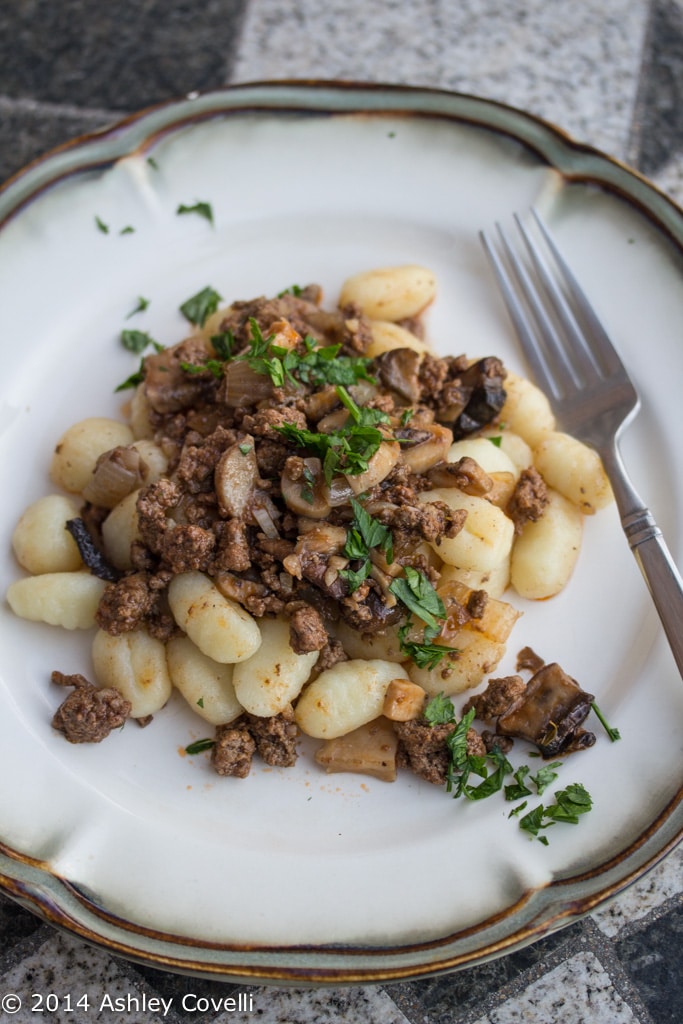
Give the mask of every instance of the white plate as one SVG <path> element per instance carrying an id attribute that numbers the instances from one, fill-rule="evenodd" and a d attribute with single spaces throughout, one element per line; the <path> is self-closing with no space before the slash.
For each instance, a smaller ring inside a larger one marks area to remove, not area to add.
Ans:
<path id="1" fill-rule="evenodd" d="M 89 638 L 17 620 L 3 606 L 0 617 L 1 876 L 3 888 L 49 919 L 121 954 L 169 969 L 246 979 L 326 983 L 412 977 L 470 964 L 518 947 L 584 913 L 640 875 L 681 837 L 683 689 L 612 508 L 587 522 L 576 576 L 560 598 L 524 608 L 500 674 L 525 642 L 565 667 L 598 701 L 624 738 L 613 745 L 596 724 L 597 744 L 564 765 L 557 786 L 580 780 L 592 794 L 595 809 L 576 827 L 556 826 L 547 848 L 521 833 L 502 798 L 469 805 L 407 775 L 392 785 L 354 776 L 324 776 L 309 759 L 289 770 L 256 770 L 244 781 L 219 779 L 203 757 L 181 757 L 179 751 L 208 730 L 174 699 L 145 731 L 131 725 L 99 746 L 71 746 L 49 726 L 61 695 L 48 683 L 51 669 L 89 672 Z M 679 209 L 631 171 L 519 111 L 474 98 L 429 90 L 322 83 L 264 83 L 220 91 L 149 110 L 100 135 L 79 140 L 21 172 L 0 194 L 0 333 L 3 367 L 0 418 L 2 588 L 20 573 L 9 552 L 11 531 L 23 506 L 50 489 L 46 471 L 53 446 L 63 429 L 84 415 L 116 415 L 121 399 L 111 389 L 136 368 L 117 340 L 122 326 L 137 326 L 167 344 L 184 336 L 179 303 L 209 283 L 227 299 L 274 293 L 293 283 L 320 282 L 333 303 L 342 279 L 360 269 L 411 261 L 434 269 L 440 286 L 428 329 L 441 352 L 501 355 L 512 369 L 525 371 L 478 242 L 477 231 L 534 203 L 547 216 L 643 392 L 643 410 L 623 445 L 627 463 L 677 553 L 680 547 L 683 459 L 676 420 L 683 363 L 678 327 L 683 319 L 682 218 Z M 174 211 L 198 199 L 212 203 L 216 225 Z M 124 321 L 140 294 L 152 300 L 146 314 Z"/>

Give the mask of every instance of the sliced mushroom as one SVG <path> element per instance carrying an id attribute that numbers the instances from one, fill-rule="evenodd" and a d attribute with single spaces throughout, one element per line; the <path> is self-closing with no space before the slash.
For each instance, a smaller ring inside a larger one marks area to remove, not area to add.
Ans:
<path id="1" fill-rule="evenodd" d="M 345 474 L 346 479 L 354 494 L 358 495 L 382 482 L 394 468 L 401 455 L 401 445 L 395 441 L 383 441 L 373 456 L 369 459 L 367 470 L 360 474 Z"/>
<path id="2" fill-rule="evenodd" d="M 504 735 L 520 738 L 536 744 L 543 757 L 547 758 L 592 745 L 595 741 L 594 735 L 581 729 L 582 724 L 591 710 L 593 695 L 583 691 L 576 681 L 564 672 L 557 663 L 549 663 L 538 670 L 528 682 L 525 692 L 498 718 L 497 731 Z"/>
<path id="3" fill-rule="evenodd" d="M 446 458 L 447 453 L 453 442 L 453 432 L 447 427 L 435 423 L 419 429 L 404 428 L 396 430 L 396 436 L 401 444 L 401 461 L 415 473 L 423 473 Z"/>
<path id="4" fill-rule="evenodd" d="M 403 399 L 412 404 L 417 402 L 420 398 L 421 390 L 418 373 L 423 354 L 411 348 L 393 348 L 376 357 L 374 364 L 380 381 L 388 388 L 396 393 Z"/>
<path id="5" fill-rule="evenodd" d="M 254 438 L 246 433 L 242 438 L 226 449 L 221 456 L 214 471 L 214 482 L 221 512 L 227 517 L 244 518 L 253 498 L 258 481 L 258 468 L 254 445 Z"/>
<path id="6" fill-rule="evenodd" d="M 317 458 L 301 458 L 294 456 L 287 459 L 281 477 L 281 490 L 282 496 L 289 509 L 298 515 L 313 519 L 327 518 L 331 510 L 329 491 L 324 479 L 321 460 Z"/>

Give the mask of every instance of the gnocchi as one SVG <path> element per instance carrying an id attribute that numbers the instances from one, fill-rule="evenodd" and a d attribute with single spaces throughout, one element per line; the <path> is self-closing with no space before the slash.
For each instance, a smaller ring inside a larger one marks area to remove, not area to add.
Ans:
<path id="1" fill-rule="evenodd" d="M 296 758 L 296 736 L 322 741 L 315 760 L 328 771 L 361 771 L 390 782 L 405 761 L 401 728 L 422 722 L 425 703 L 441 694 L 454 697 L 479 686 L 499 665 L 520 612 L 508 593 L 536 601 L 559 593 L 571 577 L 580 549 L 584 519 L 613 498 L 598 456 L 558 428 L 547 398 L 532 382 L 498 368 L 499 360 L 444 359 L 431 351 L 418 320 L 437 295 L 434 274 L 423 266 L 407 264 L 356 273 L 342 284 L 337 312 L 322 311 L 317 285 L 217 309 L 198 332 L 146 360 L 122 421 L 93 415 L 64 431 L 51 458 L 50 477 L 56 490 L 27 507 L 17 524 L 11 541 L 17 562 L 29 575 L 10 584 L 6 600 L 18 617 L 91 632 L 96 686 L 117 689 L 130 703 L 133 718 L 155 716 L 171 699 L 216 730 L 207 743 L 217 772 L 242 778 L 254 752 L 268 765 L 289 766 Z M 114 469 L 122 446 L 135 470 L 120 488 L 98 489 L 93 482 Z M 487 417 L 467 404 L 484 385 L 496 391 Z M 516 497 L 526 485 L 539 488 L 521 514 Z M 81 534 L 64 529 L 70 519 L 81 520 Z"/>

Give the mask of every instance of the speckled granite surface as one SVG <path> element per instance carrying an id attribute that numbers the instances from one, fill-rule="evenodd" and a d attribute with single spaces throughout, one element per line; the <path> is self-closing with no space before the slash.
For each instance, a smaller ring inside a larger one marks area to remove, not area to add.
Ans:
<path id="1" fill-rule="evenodd" d="M 678 0 L 579 0 L 570 6 L 546 0 L 416 0 L 408 6 L 395 0 L 332 0 L 324 5 L 310 0 L 210 0 L 198 6 L 174 0 L 101 4 L 96 0 L 15 0 L 0 6 L 0 178 L 5 178 L 45 150 L 73 136 L 110 123 L 123 113 L 191 90 L 262 78 L 319 76 L 434 85 L 476 93 L 524 107 L 643 170 L 678 201 L 683 200 L 683 3 Z M 41 1019 L 31 994 L 56 993 L 58 1008 L 48 1016 L 55 1022 L 218 1022 L 260 1020 L 264 1024 L 330 1021 L 427 1024 L 547 1024 L 556 1020 L 568 1024 L 677 1024 L 683 1017 L 683 981 L 679 969 L 683 922 L 683 853 L 680 849 L 613 903 L 580 922 L 517 953 L 455 975 L 406 984 L 333 990 L 248 989 L 187 979 L 134 966 L 57 932 L 0 896 L 0 994 L 17 993 L 24 1005 L 15 1013 L 10 1003 L 0 1019 L 25 1024 Z M 237 1000 L 208 1009 L 194 997 Z M 72 1005 L 84 993 L 90 1004 Z"/>

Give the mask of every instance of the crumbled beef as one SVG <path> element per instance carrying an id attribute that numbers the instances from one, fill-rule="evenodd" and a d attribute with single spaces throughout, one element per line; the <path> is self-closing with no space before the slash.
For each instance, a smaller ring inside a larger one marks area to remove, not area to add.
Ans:
<path id="1" fill-rule="evenodd" d="M 236 519 L 231 519 L 223 523 L 219 524 L 216 530 L 217 540 L 217 545 L 213 561 L 215 570 L 220 571 L 246 572 L 251 566 L 251 558 L 248 528 L 243 521 Z"/>
<path id="2" fill-rule="evenodd" d="M 140 626 L 155 604 L 156 594 L 149 586 L 149 574 L 142 572 L 134 572 L 113 583 L 108 583 L 100 599 L 96 615 L 96 621 L 99 627 L 114 636 L 135 630 Z"/>
<path id="3" fill-rule="evenodd" d="M 191 493 L 196 493 L 211 485 L 216 464 L 224 451 L 235 443 L 237 436 L 235 430 L 227 430 L 219 425 L 212 433 L 205 437 L 193 432 L 187 436 L 176 468 L 176 478 L 183 488 Z"/>
<path id="4" fill-rule="evenodd" d="M 52 722 L 53 728 L 63 733 L 70 743 L 100 742 L 108 736 L 112 730 L 122 726 L 131 713 L 131 704 L 119 691 L 113 688 L 98 689 L 80 674 L 67 675 L 55 670 L 51 677 L 53 682 L 59 685 L 75 687 L 55 712 Z"/>
<path id="5" fill-rule="evenodd" d="M 198 334 L 178 344 L 146 357 L 144 364 L 144 386 L 146 398 L 152 410 L 161 414 L 175 413 L 208 401 L 217 388 L 217 379 L 208 371 L 197 373 L 187 373 L 182 364 L 204 365 L 213 354 L 208 342 Z"/>
<path id="6" fill-rule="evenodd" d="M 274 716 L 266 717 L 248 715 L 248 728 L 256 746 L 256 752 L 268 766 L 282 767 L 292 767 L 297 761 L 297 749 L 296 744 L 298 733 L 293 711 L 290 707 Z"/>
<path id="7" fill-rule="evenodd" d="M 522 471 L 513 493 L 506 507 L 506 514 L 513 520 L 516 534 L 520 535 L 526 523 L 530 521 L 534 522 L 540 519 L 549 501 L 547 487 L 541 475 L 535 467 L 531 466 Z"/>
<path id="8" fill-rule="evenodd" d="M 332 639 L 321 649 L 318 660 L 315 666 L 317 670 L 322 671 L 340 662 L 348 660 L 348 656 L 345 651 L 340 641 Z"/>
<path id="9" fill-rule="evenodd" d="M 526 646 L 518 652 L 516 664 L 517 671 L 529 670 L 533 673 L 537 672 L 546 663 L 530 646 Z"/>
<path id="10" fill-rule="evenodd" d="M 139 532 L 142 541 L 151 552 L 158 554 L 161 546 L 161 541 L 166 531 L 171 528 L 172 524 L 169 520 L 167 513 L 179 503 L 183 492 L 178 485 L 165 476 L 140 490 L 136 504 Z"/>
<path id="11" fill-rule="evenodd" d="M 354 304 L 348 304 L 341 309 L 341 314 L 343 318 L 343 335 L 341 343 L 343 352 L 352 356 L 364 354 L 372 341 L 372 333 L 370 325 L 359 307 Z"/>
<path id="12" fill-rule="evenodd" d="M 290 644 L 295 653 L 302 654 L 321 650 L 328 644 L 328 634 L 319 612 L 311 605 L 303 601 L 299 601 L 287 606 L 286 610 L 289 614 Z"/>
<path id="13" fill-rule="evenodd" d="M 300 429 L 307 429 L 307 421 L 305 415 L 293 407 L 286 408 L 267 408 L 260 410 L 254 414 L 245 414 L 241 424 L 243 430 L 257 437 L 266 438 L 272 441 L 281 441 L 282 437 L 276 428 L 281 427 L 287 423 L 292 424 Z"/>
<path id="14" fill-rule="evenodd" d="M 211 761 L 214 769 L 219 775 L 246 778 L 251 770 L 253 756 L 256 750 L 256 744 L 249 730 L 246 718 L 244 716 L 231 723 L 222 725 L 217 728 L 211 754 Z"/>
<path id="15" fill-rule="evenodd" d="M 450 761 L 450 755 L 446 741 L 456 726 L 451 723 L 432 726 L 424 720 L 416 719 L 405 722 L 394 723 L 394 728 L 398 736 L 399 744 L 397 757 L 399 766 L 406 767 L 423 779 L 433 784 L 442 785 L 446 782 Z"/>
<path id="16" fill-rule="evenodd" d="M 163 564 L 175 574 L 190 571 L 205 571 L 209 568 L 216 541 L 215 534 L 199 526 L 190 524 L 180 524 L 165 532 L 161 538 L 159 546 L 159 552 Z"/>
<path id="17" fill-rule="evenodd" d="M 469 594 L 467 598 L 466 608 L 471 618 L 477 620 L 482 618 L 488 604 L 489 596 L 486 590 L 478 589 L 480 590 L 472 590 Z"/>
<path id="18" fill-rule="evenodd" d="M 518 674 L 499 678 L 490 679 L 484 692 L 469 699 L 463 708 L 463 715 L 474 707 L 476 718 L 488 723 L 493 722 L 501 715 L 505 713 L 512 705 L 526 690 L 526 684 Z"/>
<path id="19" fill-rule="evenodd" d="M 444 502 L 438 500 L 385 508 L 377 513 L 377 519 L 394 532 L 396 546 L 401 547 L 405 542 L 405 536 L 438 542 L 441 537 L 453 538 L 463 528 L 467 514 L 465 510 L 453 509 Z"/>
<path id="20" fill-rule="evenodd" d="M 394 729 L 399 739 L 398 756 L 399 767 L 407 768 L 424 780 L 437 785 L 443 785 L 447 781 L 451 760 L 451 755 L 447 742 L 449 737 L 456 727 L 455 723 L 447 723 L 432 725 L 422 717 L 404 722 L 394 722 Z M 486 748 L 479 734 L 473 729 L 469 729 L 466 738 L 468 756 L 482 756 L 486 754 Z"/>

